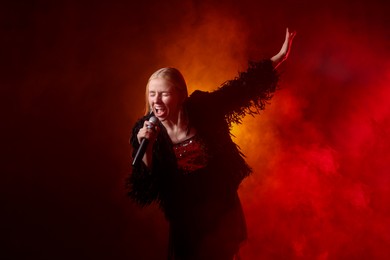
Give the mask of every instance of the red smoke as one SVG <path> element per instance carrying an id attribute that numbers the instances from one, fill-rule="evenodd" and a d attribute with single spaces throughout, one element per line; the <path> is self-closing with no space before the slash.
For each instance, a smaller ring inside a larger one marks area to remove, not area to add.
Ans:
<path id="1" fill-rule="evenodd" d="M 248 222 L 250 238 L 242 253 L 243 259 L 386 259 L 390 257 L 389 214 L 390 197 L 388 164 L 390 157 L 389 133 L 390 108 L 387 100 L 390 95 L 388 61 L 377 67 L 382 55 L 387 56 L 386 51 L 377 53 L 367 42 L 377 41 L 370 45 L 384 46 L 385 38 L 365 32 L 366 36 L 350 34 L 344 27 L 347 21 L 332 21 L 332 43 L 324 44 L 320 35 L 303 36 L 298 34 L 296 44 L 300 44 L 299 37 L 309 37 L 317 40 L 320 44 L 308 50 L 313 56 L 302 61 L 305 65 L 298 68 L 295 64 L 300 57 L 293 54 L 285 71 L 295 67 L 292 73 L 286 71 L 285 79 L 272 102 L 261 118 L 251 120 L 267 121 L 267 127 L 262 123 L 239 131 L 238 135 L 244 134 L 248 135 L 242 145 L 256 173 L 243 183 L 240 191 Z M 262 157 L 256 157 L 260 150 Z"/>

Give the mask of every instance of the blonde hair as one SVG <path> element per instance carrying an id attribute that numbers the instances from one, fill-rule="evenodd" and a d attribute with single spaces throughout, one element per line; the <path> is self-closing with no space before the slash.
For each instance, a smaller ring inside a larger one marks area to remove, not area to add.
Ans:
<path id="1" fill-rule="evenodd" d="M 145 95 L 145 115 L 147 115 L 151 113 L 151 109 L 149 103 L 149 84 L 151 80 L 161 78 L 166 80 L 172 84 L 179 94 L 179 95 L 183 100 L 188 97 L 187 85 L 183 76 L 179 70 L 175 68 L 169 67 L 165 67 L 167 68 L 162 68 L 153 73 L 150 77 L 146 86 Z"/>

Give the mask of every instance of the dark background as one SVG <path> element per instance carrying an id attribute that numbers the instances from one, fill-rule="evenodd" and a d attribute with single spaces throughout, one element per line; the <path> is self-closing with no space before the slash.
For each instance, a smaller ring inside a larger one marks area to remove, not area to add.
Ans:
<path id="1" fill-rule="evenodd" d="M 130 157 L 129 134 L 136 119 L 142 115 L 144 103 L 144 87 L 150 74 L 161 66 L 177 66 L 186 77 L 191 92 L 196 89 L 212 90 L 245 68 L 247 60 L 269 57 L 278 51 L 283 41 L 285 27 L 298 31 L 290 58 L 282 67 L 281 89 L 260 117 L 250 118 L 232 131 L 256 173 L 243 182 L 240 192 L 248 223 L 249 239 L 242 251 L 242 259 L 388 259 L 390 255 L 390 201 L 389 174 L 390 146 L 389 33 L 388 4 L 383 1 L 216 1 L 118 1 L 102 2 L 62 1 L 3 1 L 0 8 L 1 30 L 0 60 L 1 64 L 1 211 L 0 215 L 1 259 L 165 259 L 167 243 L 167 224 L 156 205 L 141 209 L 125 197 L 124 180 L 130 171 Z"/>

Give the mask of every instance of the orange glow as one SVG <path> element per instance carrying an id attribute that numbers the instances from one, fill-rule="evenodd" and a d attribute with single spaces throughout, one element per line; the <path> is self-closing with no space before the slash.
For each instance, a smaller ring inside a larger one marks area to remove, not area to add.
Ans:
<path id="1" fill-rule="evenodd" d="M 247 42 L 247 30 L 239 20 L 230 19 L 228 15 L 210 10 L 201 21 L 194 25 L 190 25 L 193 21 L 189 20 L 186 24 L 176 30 L 174 34 L 169 35 L 169 39 L 170 45 L 165 45 L 166 41 L 161 41 L 162 45 L 158 46 L 163 57 L 162 58 L 167 65 L 176 67 L 181 70 L 186 79 L 190 93 L 197 89 L 212 91 L 222 84 L 225 80 L 234 78 L 240 70 L 246 69 L 247 58 L 245 54 Z"/>

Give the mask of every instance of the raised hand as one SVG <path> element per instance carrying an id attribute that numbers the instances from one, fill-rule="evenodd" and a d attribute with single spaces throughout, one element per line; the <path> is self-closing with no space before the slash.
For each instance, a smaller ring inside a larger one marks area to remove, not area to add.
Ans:
<path id="1" fill-rule="evenodd" d="M 280 49 L 279 53 L 272 57 L 271 60 L 273 63 L 274 68 L 277 68 L 283 61 L 287 59 L 291 49 L 293 38 L 295 37 L 296 33 L 295 31 L 291 33 L 290 33 L 288 28 L 286 28 L 286 31 L 285 40 L 283 44 L 281 49 Z"/>

